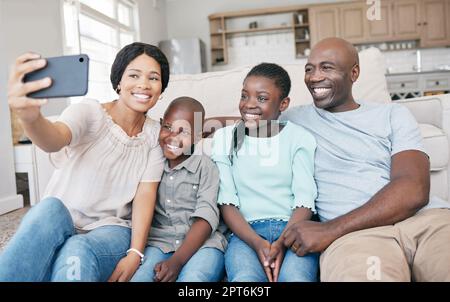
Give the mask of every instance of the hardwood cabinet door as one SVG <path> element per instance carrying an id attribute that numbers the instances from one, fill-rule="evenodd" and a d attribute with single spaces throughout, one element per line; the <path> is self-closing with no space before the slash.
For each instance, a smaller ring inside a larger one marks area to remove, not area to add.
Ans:
<path id="1" fill-rule="evenodd" d="M 312 46 L 322 39 L 330 37 L 339 37 L 339 22 L 338 20 L 339 16 L 338 9 L 335 5 L 331 6 L 324 6 L 312 7 L 309 9 L 310 19 L 311 43 Z"/>
<path id="2" fill-rule="evenodd" d="M 419 39 L 421 34 L 420 2 L 421 1 L 415 0 L 397 0 L 393 2 L 394 16 L 394 27 L 395 37 L 398 39 Z"/>
<path id="3" fill-rule="evenodd" d="M 373 42 L 380 42 L 392 40 L 394 39 L 393 18 L 392 19 L 393 13 L 393 5 L 392 1 L 385 0 L 381 2 L 380 9 L 380 20 L 367 20 L 367 40 Z"/>
<path id="4" fill-rule="evenodd" d="M 450 0 L 446 3 L 447 5 L 447 26 L 448 32 L 447 30 L 449 42 L 450 42 Z"/>
<path id="5" fill-rule="evenodd" d="M 448 0 L 423 0 L 421 9 L 422 15 L 422 24 L 421 47 L 444 46 L 449 44 L 450 38 L 449 17 L 448 11 L 448 7 L 450 4 Z"/>
<path id="6" fill-rule="evenodd" d="M 355 3 L 344 4 L 340 5 L 340 16 L 339 20 L 340 24 L 340 36 L 348 41 L 352 43 L 362 43 L 366 41 L 366 36 L 367 30 L 366 28 L 367 24 L 366 19 L 367 21 L 367 5 L 363 2 L 359 2 Z"/>

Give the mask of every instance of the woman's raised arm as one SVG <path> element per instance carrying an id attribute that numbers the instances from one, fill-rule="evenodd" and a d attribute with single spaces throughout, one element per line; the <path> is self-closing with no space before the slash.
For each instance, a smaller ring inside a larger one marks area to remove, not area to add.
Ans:
<path id="1" fill-rule="evenodd" d="M 25 53 L 17 58 L 15 64 L 11 70 L 8 87 L 8 102 L 11 109 L 15 111 L 24 129 L 26 134 L 32 142 L 45 151 L 54 153 L 70 143 L 71 139 L 71 133 L 69 128 L 64 124 L 59 122 L 53 123 L 43 117 L 40 111 L 40 107 L 47 103 L 47 99 L 35 99 L 27 97 L 29 93 L 43 89 L 51 85 L 51 78 L 46 78 L 36 81 L 24 83 L 23 78 L 28 73 L 45 67 L 46 63 L 45 59 L 41 59 L 40 55 L 33 53 Z"/>

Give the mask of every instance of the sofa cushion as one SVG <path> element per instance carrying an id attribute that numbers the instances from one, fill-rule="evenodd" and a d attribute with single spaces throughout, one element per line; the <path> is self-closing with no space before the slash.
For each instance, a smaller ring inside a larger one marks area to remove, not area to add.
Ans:
<path id="1" fill-rule="evenodd" d="M 198 100 L 204 105 L 206 112 L 206 117 L 221 116 L 234 116 L 239 115 L 238 106 L 243 81 L 246 75 L 250 70 L 252 66 L 245 66 L 225 71 L 211 72 L 198 74 L 186 75 L 172 75 L 167 88 L 163 95 L 163 99 L 156 104 L 149 112 L 149 116 L 157 120 L 162 116 L 168 104 L 177 97 L 184 96 L 189 96 Z M 359 52 L 361 71 L 360 77 L 354 86 L 353 91 L 356 99 L 372 102 L 385 103 L 390 102 L 390 98 L 387 88 L 385 73 L 385 62 L 384 57 L 378 49 L 374 48 L 370 48 Z M 312 103 L 312 98 L 304 82 L 304 68 L 306 60 L 293 64 L 285 64 L 281 65 L 287 70 L 291 78 L 292 86 L 290 94 L 291 102 L 290 107 L 299 105 Z"/>
<path id="2" fill-rule="evenodd" d="M 447 137 L 443 130 L 433 125 L 427 124 L 419 124 L 419 128 L 422 136 L 424 139 L 424 146 L 430 158 L 430 171 L 437 171 L 447 169 L 448 164 L 449 152 L 449 145 Z"/>

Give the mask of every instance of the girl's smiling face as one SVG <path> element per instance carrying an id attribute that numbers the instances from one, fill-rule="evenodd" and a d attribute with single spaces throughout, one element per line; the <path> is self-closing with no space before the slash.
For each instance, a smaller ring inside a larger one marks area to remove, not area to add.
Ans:
<path id="1" fill-rule="evenodd" d="M 281 92 L 278 86 L 276 86 L 275 81 L 269 78 L 262 76 L 248 76 L 244 82 L 239 105 L 239 110 L 246 127 L 252 129 L 261 127 L 261 121 L 269 123 L 274 120 L 277 120 L 281 112 L 287 108 L 289 104 L 289 98 L 287 97 L 281 100 Z"/>

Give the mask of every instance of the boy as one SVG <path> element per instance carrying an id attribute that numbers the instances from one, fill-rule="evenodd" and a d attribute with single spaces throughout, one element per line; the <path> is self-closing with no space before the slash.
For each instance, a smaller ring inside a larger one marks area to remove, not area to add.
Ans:
<path id="1" fill-rule="evenodd" d="M 174 100 L 167 109 L 161 122 L 161 128 L 159 136 L 159 142 L 166 159 L 163 176 L 158 191 L 158 198 L 148 242 L 142 265 L 135 274 L 131 281 L 164 282 L 170 281 L 187 282 L 216 282 L 222 279 L 224 272 L 224 252 L 227 243 L 225 238 L 217 229 L 219 222 L 219 211 L 216 203 L 219 183 L 219 177 L 217 167 L 207 156 L 192 154 L 195 145 L 201 138 L 205 112 L 201 103 L 194 99 L 187 97 L 181 97 Z"/>

